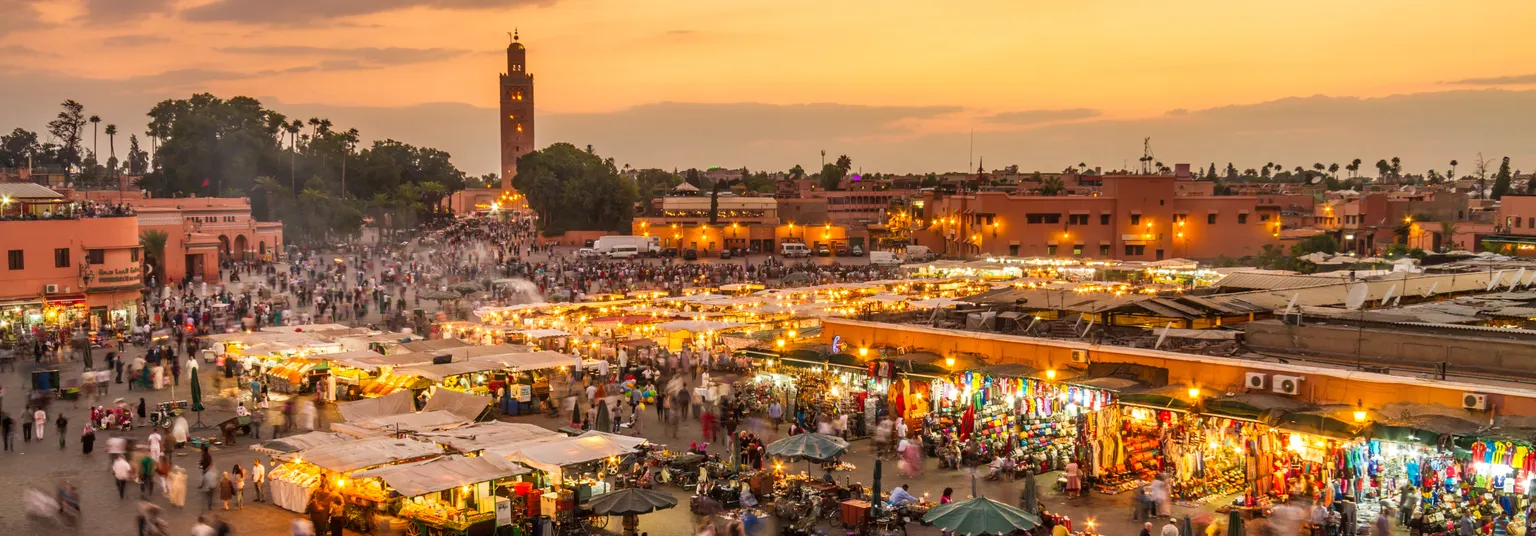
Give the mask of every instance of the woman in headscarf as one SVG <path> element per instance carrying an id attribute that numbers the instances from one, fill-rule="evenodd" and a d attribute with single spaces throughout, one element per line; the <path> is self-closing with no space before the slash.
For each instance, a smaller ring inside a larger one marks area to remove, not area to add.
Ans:
<path id="1" fill-rule="evenodd" d="M 87 422 L 82 431 L 81 436 L 81 446 L 83 455 L 91 455 L 95 439 L 95 426 L 94 422 Z"/>
<path id="2" fill-rule="evenodd" d="M 147 423 L 147 404 L 145 398 L 141 397 L 136 409 L 136 413 L 141 427 Z"/>

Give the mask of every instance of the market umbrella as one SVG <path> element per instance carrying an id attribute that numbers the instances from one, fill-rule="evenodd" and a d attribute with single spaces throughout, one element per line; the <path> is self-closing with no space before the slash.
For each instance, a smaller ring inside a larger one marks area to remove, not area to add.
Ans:
<path id="1" fill-rule="evenodd" d="M 807 273 L 803 272 L 795 272 L 785 276 L 781 280 L 782 283 L 789 284 L 795 284 L 808 282 L 811 280 L 811 276 Z"/>
<path id="2" fill-rule="evenodd" d="M 765 451 L 768 455 L 791 459 L 799 459 L 818 462 L 826 462 L 843 454 L 847 450 L 849 443 L 841 438 L 829 435 L 816 433 L 806 433 L 792 436 L 773 442 L 766 447 Z"/>
<path id="3" fill-rule="evenodd" d="M 637 488 L 627 488 L 606 493 L 592 498 L 588 505 L 595 513 L 605 515 L 633 515 L 649 513 L 657 510 L 668 509 L 676 506 L 678 500 L 669 494 L 649 489 Z"/>
<path id="4" fill-rule="evenodd" d="M 420 292 L 417 296 L 422 299 L 441 301 L 456 300 L 462 298 L 458 293 L 439 290 L 428 290 Z"/>
<path id="5" fill-rule="evenodd" d="M 483 288 L 479 283 L 465 281 L 448 286 L 448 289 L 461 295 L 466 295 L 483 290 Z"/>
<path id="6" fill-rule="evenodd" d="M 989 535 L 1004 535 L 1019 531 L 1028 531 L 1041 525 L 1041 519 L 1036 515 L 985 497 L 975 497 L 968 500 L 935 507 L 924 516 L 924 521 L 944 531 L 972 536 Z"/>
<path id="7" fill-rule="evenodd" d="M 201 423 L 201 414 L 205 409 L 202 402 L 203 396 L 197 369 L 190 369 L 191 374 L 189 374 L 190 386 L 191 410 L 198 413 L 198 419 L 196 427 L 201 428 L 207 426 Z"/>

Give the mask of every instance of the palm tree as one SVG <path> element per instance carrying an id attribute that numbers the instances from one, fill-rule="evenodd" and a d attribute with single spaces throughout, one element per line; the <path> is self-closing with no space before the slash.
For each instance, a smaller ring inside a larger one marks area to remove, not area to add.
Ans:
<path id="1" fill-rule="evenodd" d="M 1457 160 L 1454 159 L 1449 162 L 1450 169 L 1447 175 L 1447 181 L 1454 180 L 1455 173 L 1455 169 L 1458 164 Z"/>
<path id="2" fill-rule="evenodd" d="M 348 157 L 358 140 L 359 131 L 353 127 L 341 135 L 343 154 L 341 172 L 341 198 L 345 198 L 347 194 L 346 187 L 346 165 Z"/>
<path id="3" fill-rule="evenodd" d="M 1042 178 L 1038 189 L 1041 195 L 1050 196 L 1055 196 L 1060 194 L 1065 188 L 1062 180 L 1057 176 Z"/>
<path id="4" fill-rule="evenodd" d="M 1458 229 L 1458 225 L 1453 221 L 1444 221 L 1440 223 L 1441 228 L 1440 232 L 1442 240 L 1442 251 L 1450 251 L 1456 249 L 1456 245 L 1454 241 L 1454 237 Z"/>
<path id="5" fill-rule="evenodd" d="M 303 127 L 303 122 L 296 118 L 292 123 L 287 126 L 285 130 L 289 133 L 290 139 L 290 185 L 289 189 L 290 193 L 297 189 L 296 182 L 296 146 L 299 133 Z"/>
<path id="6" fill-rule="evenodd" d="M 97 137 L 99 130 L 99 125 L 102 120 L 98 115 L 91 115 L 88 120 L 93 124 L 93 140 L 92 159 L 99 160 L 96 155 L 97 155 Z"/>
<path id="7" fill-rule="evenodd" d="M 1332 174 L 1335 181 L 1338 177 L 1337 174 L 1340 169 L 1339 164 L 1335 163 L 1331 163 L 1329 167 L 1328 166 L 1328 171 Z"/>
<path id="8" fill-rule="evenodd" d="M 167 233 L 161 230 L 149 229 L 141 231 L 139 236 L 140 244 L 144 251 L 143 262 L 151 265 L 153 271 L 152 275 L 157 282 L 163 282 L 165 252 L 168 239 Z"/>
<path id="9" fill-rule="evenodd" d="M 109 138 L 109 145 L 110 157 L 108 161 L 109 163 L 109 169 L 115 169 L 117 160 L 115 156 L 115 136 L 118 131 L 115 124 L 107 124 L 105 131 Z"/>

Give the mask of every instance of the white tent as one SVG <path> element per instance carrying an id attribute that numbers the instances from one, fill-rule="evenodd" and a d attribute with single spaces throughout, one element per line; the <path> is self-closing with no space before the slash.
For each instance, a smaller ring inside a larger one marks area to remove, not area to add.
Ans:
<path id="1" fill-rule="evenodd" d="M 359 422 L 385 416 L 414 412 L 413 396 L 407 389 L 386 395 L 374 398 L 369 398 L 337 404 L 337 408 L 345 421 L 350 422 Z"/>
<path id="2" fill-rule="evenodd" d="M 487 449 L 487 453 L 504 456 L 508 460 L 548 472 L 555 481 L 561 481 L 561 471 L 563 467 L 626 455 L 633 452 L 633 448 L 626 447 L 606 437 L 593 435 L 546 442 L 526 443 Z"/>
<path id="3" fill-rule="evenodd" d="M 473 453 L 492 447 L 516 444 L 562 440 L 569 436 L 534 424 L 488 421 L 446 430 L 423 432 L 418 435 L 457 451 L 465 453 Z"/>
<path id="4" fill-rule="evenodd" d="M 441 448 L 434 443 L 386 437 L 380 437 L 323 446 L 301 452 L 303 460 L 330 471 L 345 473 L 402 461 L 407 461 L 441 455 Z"/>
<path id="5" fill-rule="evenodd" d="M 405 497 L 413 497 L 456 488 L 462 486 L 491 481 L 532 472 L 529 468 L 495 457 L 468 457 L 454 455 L 418 462 L 387 466 L 356 473 L 353 478 L 380 478 L 396 492 Z"/>
<path id="6" fill-rule="evenodd" d="M 661 323 L 656 325 L 656 330 L 664 332 L 669 332 L 684 331 L 696 333 L 712 331 L 718 331 L 743 326 L 744 324 L 730 322 L 697 320 L 681 320 Z"/>
<path id="7" fill-rule="evenodd" d="M 561 366 L 576 366 L 578 357 L 557 352 L 542 351 L 507 355 L 498 358 L 506 367 L 520 372 L 553 368 Z"/>

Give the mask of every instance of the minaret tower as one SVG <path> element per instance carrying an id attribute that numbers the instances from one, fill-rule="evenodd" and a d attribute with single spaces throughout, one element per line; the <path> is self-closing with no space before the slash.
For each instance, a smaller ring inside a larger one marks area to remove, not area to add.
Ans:
<path id="1" fill-rule="evenodd" d="M 526 48 L 519 41 L 519 34 L 515 31 L 510 34 L 511 42 L 507 49 L 507 69 L 500 76 L 500 137 L 502 190 L 512 190 L 511 182 L 516 173 L 517 158 L 534 150 L 534 107 L 533 76 L 527 71 Z"/>

